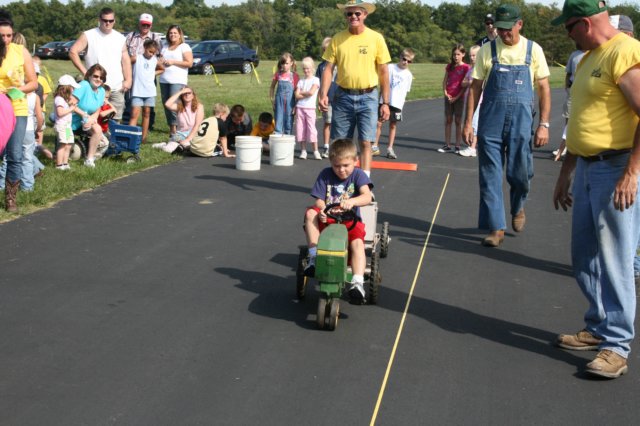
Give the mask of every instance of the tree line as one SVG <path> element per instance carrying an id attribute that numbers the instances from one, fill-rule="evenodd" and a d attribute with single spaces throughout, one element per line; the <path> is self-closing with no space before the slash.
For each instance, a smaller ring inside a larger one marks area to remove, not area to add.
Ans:
<path id="1" fill-rule="evenodd" d="M 116 11 L 116 29 L 123 32 L 136 30 L 140 13 L 151 13 L 154 17 L 153 31 L 164 32 L 169 25 L 178 24 L 192 40 L 230 39 L 239 41 L 257 50 L 262 59 L 276 59 L 283 51 L 291 52 L 296 59 L 306 56 L 321 57 L 320 45 L 323 38 L 346 28 L 345 18 L 336 7 L 337 0 L 249 0 L 239 5 L 207 6 L 203 0 L 175 0 L 168 8 L 156 3 L 119 0 L 107 2 L 94 0 L 86 6 L 82 0 L 70 0 L 66 5 L 57 0 L 32 0 L 27 3 L 17 1 L 4 6 L 12 13 L 16 29 L 22 32 L 30 43 L 40 45 L 49 41 L 74 39 L 83 31 L 96 26 L 98 11 L 106 5 Z M 444 2 L 437 7 L 425 5 L 416 0 L 377 0 L 377 11 L 367 18 L 367 25 L 384 35 L 393 58 L 405 47 L 411 47 L 416 53 L 416 62 L 445 62 L 449 60 L 451 49 L 457 42 L 468 48 L 479 38 L 485 34 L 484 19 L 487 13 L 493 13 L 501 2 L 492 0 L 471 0 L 468 5 Z M 537 3 L 526 3 L 522 0 L 507 0 L 520 6 L 523 15 L 524 25 L 522 33 L 542 46 L 549 62 L 564 64 L 569 54 L 575 47 L 562 26 L 553 27 L 550 23 L 551 19 L 559 15 L 563 4 L 547 6 Z M 624 14 L 630 16 L 637 29 L 640 24 L 640 5 L 625 4 L 611 8 L 610 14 Z"/>

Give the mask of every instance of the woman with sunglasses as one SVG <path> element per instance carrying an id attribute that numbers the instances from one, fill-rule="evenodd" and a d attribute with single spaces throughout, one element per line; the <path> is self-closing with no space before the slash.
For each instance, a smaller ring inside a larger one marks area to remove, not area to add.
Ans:
<path id="1" fill-rule="evenodd" d="M 165 108 L 170 111 L 176 114 L 177 118 L 176 123 L 176 132 L 168 143 L 159 143 L 151 146 L 171 153 L 182 153 L 190 149 L 191 142 L 196 135 L 204 119 L 204 106 L 199 101 L 195 93 L 191 87 L 186 86 L 168 99 L 165 103 Z"/>
<path id="2" fill-rule="evenodd" d="M 182 29 L 177 25 L 171 25 L 166 34 L 166 43 L 161 52 L 161 57 L 159 61 L 165 68 L 164 72 L 160 76 L 160 82 L 161 96 L 163 103 L 167 102 L 169 98 L 178 93 L 188 84 L 188 70 L 193 64 L 193 54 L 190 46 L 184 42 L 184 37 Z M 175 112 L 165 107 L 165 114 L 170 130 L 171 136 L 175 135 L 177 126 L 177 116 Z"/>
<path id="3" fill-rule="evenodd" d="M 89 142 L 86 159 L 84 164 L 88 167 L 95 167 L 95 155 L 98 144 L 103 135 L 102 129 L 98 121 L 100 110 L 105 100 L 105 90 L 103 85 L 107 78 L 107 71 L 99 64 L 95 64 L 88 69 L 83 80 L 78 87 L 73 91 L 73 95 L 77 100 L 77 104 L 72 117 L 72 128 L 74 132 L 81 131 L 87 132 L 90 137 Z"/>
<path id="4" fill-rule="evenodd" d="M 0 36 L 3 40 L 0 44 L 0 93 L 8 97 L 11 102 L 11 110 L 0 112 L 4 116 L 13 113 L 15 117 L 15 126 L 9 137 L 5 148 L 7 167 L 5 191 L 5 209 L 9 212 L 18 212 L 16 198 L 22 176 L 21 169 L 23 150 L 22 143 L 26 132 L 28 108 L 26 93 L 34 92 L 37 88 L 37 78 L 29 52 L 22 46 L 11 42 L 14 32 L 13 22 L 9 13 L 3 9 L 0 12 Z M 4 136 L 8 133 L 3 131 Z"/>

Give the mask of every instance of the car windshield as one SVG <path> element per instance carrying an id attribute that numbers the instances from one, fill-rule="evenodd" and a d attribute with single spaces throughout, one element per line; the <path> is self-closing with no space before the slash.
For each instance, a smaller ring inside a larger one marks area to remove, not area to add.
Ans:
<path id="1" fill-rule="evenodd" d="M 42 46 L 43 47 L 49 48 L 54 47 L 55 47 L 61 42 L 49 42 Z"/>
<path id="2" fill-rule="evenodd" d="M 73 45 L 75 42 L 75 40 L 74 40 L 64 43 L 63 47 L 69 47 L 73 46 Z"/>
<path id="3" fill-rule="evenodd" d="M 209 43 L 198 43 L 193 46 L 192 47 L 192 51 L 193 53 L 206 54 L 210 53 L 215 49 L 216 45 L 217 44 Z"/>

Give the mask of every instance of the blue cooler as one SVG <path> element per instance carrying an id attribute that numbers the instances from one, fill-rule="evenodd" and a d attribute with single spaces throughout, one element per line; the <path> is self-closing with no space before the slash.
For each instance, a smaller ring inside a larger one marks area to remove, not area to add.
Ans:
<path id="1" fill-rule="evenodd" d="M 142 127 L 136 126 L 122 125 L 113 120 L 109 120 L 110 141 L 109 146 L 104 156 L 120 155 L 123 152 L 129 152 L 135 155 L 139 154 L 140 147 L 142 140 Z"/>

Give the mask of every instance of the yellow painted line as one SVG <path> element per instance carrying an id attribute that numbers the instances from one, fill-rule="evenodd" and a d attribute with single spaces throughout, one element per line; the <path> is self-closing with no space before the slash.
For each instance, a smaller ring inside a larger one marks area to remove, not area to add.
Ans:
<path id="1" fill-rule="evenodd" d="M 450 174 L 447 174 L 429 229 L 423 246 L 422 251 L 416 270 L 414 277 L 407 299 L 398 330 L 387 367 L 372 416 L 370 423 L 370 426 L 375 425 L 376 420 L 386 387 L 397 349 L 404 326 L 405 321 L 413 294 L 422 265 L 435 221 L 447 186 Z"/>

